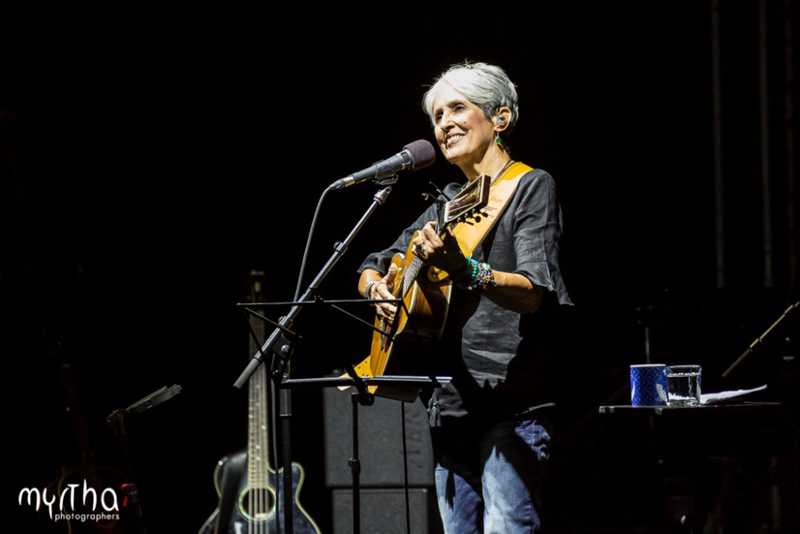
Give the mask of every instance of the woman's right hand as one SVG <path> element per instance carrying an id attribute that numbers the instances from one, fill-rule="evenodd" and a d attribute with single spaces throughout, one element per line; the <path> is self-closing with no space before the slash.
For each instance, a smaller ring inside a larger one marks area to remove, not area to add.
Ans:
<path id="1" fill-rule="evenodd" d="M 391 291 L 393 290 L 394 277 L 398 269 L 396 265 L 391 264 L 388 273 L 376 282 L 372 284 L 369 291 L 370 293 L 367 297 L 372 300 L 391 299 L 395 298 Z M 378 316 L 390 322 L 394 321 L 395 313 L 396 315 L 397 306 L 390 303 L 380 303 L 375 305 Z"/>

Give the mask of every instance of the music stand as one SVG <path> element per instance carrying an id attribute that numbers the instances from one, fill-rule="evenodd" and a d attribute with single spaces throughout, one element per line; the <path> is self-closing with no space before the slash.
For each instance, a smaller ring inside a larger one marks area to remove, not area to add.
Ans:
<path id="1" fill-rule="evenodd" d="M 392 176 L 380 178 L 376 177 L 376 181 L 381 188 L 373 197 L 372 203 L 343 241 L 337 243 L 332 254 L 299 298 L 294 298 L 299 303 L 292 303 L 289 311 L 276 322 L 260 316 L 264 320 L 276 327 L 272 333 L 259 347 L 233 385 L 240 390 L 248 383 L 251 376 L 262 363 L 265 356 L 272 359 L 272 371 L 273 381 L 279 385 L 287 372 L 292 352 L 292 342 L 285 342 L 285 334 L 293 335 L 291 328 L 303 307 L 302 303 L 319 297 L 319 290 L 327 276 L 342 257 L 356 236 L 376 210 L 386 202 L 396 181 L 396 176 Z M 292 513 L 291 490 L 292 485 L 290 463 L 285 465 L 283 481 L 285 510 L 284 524 L 285 534 L 292 534 L 293 528 L 291 517 Z M 284 430 L 282 447 L 286 450 L 284 457 L 289 456 L 289 419 L 291 415 L 291 389 L 281 389 L 286 397 L 283 401 L 286 412 L 280 423 Z M 350 365 L 347 371 L 353 378 L 361 392 L 365 386 L 358 383 L 357 376 Z M 280 395 L 276 395 L 273 405 L 281 403 Z M 279 414 L 280 410 L 275 406 L 274 413 Z M 326 192 L 335 186 L 331 185 Z"/>
<path id="2" fill-rule="evenodd" d="M 390 387 L 391 393 L 388 397 L 405 402 L 416 397 L 425 386 L 440 387 L 451 382 L 452 377 L 442 376 L 425 376 L 385 375 L 373 377 L 361 377 L 357 380 L 350 377 L 332 377 L 288 379 L 281 382 L 280 387 L 286 389 L 313 389 L 331 387 L 358 387 L 358 381 L 367 386 Z M 358 426 L 358 404 L 371 405 L 373 394 L 369 393 L 365 399 L 362 392 L 357 389 L 351 392 L 352 442 L 352 455 L 348 462 L 352 477 L 352 506 L 353 534 L 360 534 L 360 468 Z M 410 528 L 410 517 L 407 475 L 404 484 L 407 528 Z M 403 418 L 403 452 L 404 470 L 408 464 L 405 435 L 405 418 Z"/>
<path id="3" fill-rule="evenodd" d="M 260 361 L 265 357 L 271 360 L 269 370 L 273 387 L 287 395 L 275 395 L 271 408 L 276 424 L 276 443 L 280 443 L 280 463 L 284 468 L 281 486 L 283 490 L 284 508 L 284 530 L 288 533 L 293 532 L 292 513 L 291 435 L 291 388 L 282 386 L 288 379 L 288 363 L 294 350 L 295 342 L 302 339 L 298 333 L 290 329 L 284 315 L 278 323 L 251 308 L 258 307 L 263 308 L 292 306 L 292 311 L 297 313 L 306 306 L 326 306 L 349 317 L 372 330 L 387 336 L 393 341 L 395 333 L 382 331 L 367 321 L 341 307 L 342 304 L 369 305 L 386 302 L 394 304 L 408 312 L 403 299 L 324 299 L 317 296 L 311 300 L 264 302 L 240 302 L 235 305 L 242 308 L 249 314 L 276 328 L 268 340 L 263 342 L 259 338 L 248 321 L 248 327 L 258 349 L 252 361 Z M 355 400 L 365 405 L 373 404 L 372 396 L 365 381 L 356 372 L 352 364 L 347 362 L 345 369 L 349 375 L 341 385 L 356 387 Z M 420 377 L 390 377 L 384 382 L 384 387 L 398 387 L 398 380 L 409 379 L 411 383 L 436 383 L 436 378 Z M 401 396 L 392 397 L 401 400 L 408 398 L 415 398 L 418 392 L 414 392 L 412 397 L 409 387 L 401 387 Z M 239 380 L 244 380 L 249 375 L 245 372 Z M 272 347 L 269 352 L 263 352 L 267 346 Z M 449 382 L 449 376 L 442 379 Z M 278 418 L 282 424 L 277 424 Z"/>

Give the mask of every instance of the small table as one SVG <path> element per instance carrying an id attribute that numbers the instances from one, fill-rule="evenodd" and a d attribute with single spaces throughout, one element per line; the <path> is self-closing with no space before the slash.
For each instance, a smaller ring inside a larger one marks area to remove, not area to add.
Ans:
<path id="1" fill-rule="evenodd" d="M 652 469 L 661 484 L 651 490 L 661 501 L 659 522 L 714 531 L 741 521 L 747 514 L 760 525 L 768 524 L 773 531 L 786 528 L 787 517 L 798 514 L 792 500 L 798 499 L 796 484 L 788 482 L 795 477 L 786 473 L 797 473 L 797 438 L 789 410 L 780 402 L 742 402 L 734 404 L 715 404 L 692 407 L 602 405 L 598 407 L 601 422 L 622 453 L 620 457 L 632 459 L 622 469 L 627 469 L 626 474 L 637 473 L 630 468 Z M 741 493 L 764 497 L 763 509 L 758 511 L 758 504 L 742 502 Z M 787 519 L 796 525 L 797 517 Z"/>

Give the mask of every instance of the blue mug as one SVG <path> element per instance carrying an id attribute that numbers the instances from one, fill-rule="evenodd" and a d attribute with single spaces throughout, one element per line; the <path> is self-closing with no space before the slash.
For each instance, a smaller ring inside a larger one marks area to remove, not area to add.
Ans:
<path id="1" fill-rule="evenodd" d="M 662 406 L 667 404 L 668 398 L 668 392 L 667 369 L 665 364 L 639 364 L 630 366 L 631 402 L 631 406 Z"/>

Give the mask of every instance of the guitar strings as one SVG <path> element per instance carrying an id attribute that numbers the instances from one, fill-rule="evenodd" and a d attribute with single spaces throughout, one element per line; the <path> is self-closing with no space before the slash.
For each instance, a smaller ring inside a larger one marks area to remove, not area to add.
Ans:
<path id="1" fill-rule="evenodd" d="M 269 510 L 270 512 L 269 500 L 269 436 L 267 432 L 268 419 L 267 414 L 267 370 L 265 365 L 261 365 L 261 410 L 262 414 L 261 419 L 261 436 L 262 440 L 261 453 L 262 462 L 261 465 L 261 476 L 263 479 L 261 486 L 261 491 L 264 516 L 264 532 L 268 534 L 269 528 Z M 279 525 L 276 522 L 275 527 L 277 533 Z"/>
<path id="2" fill-rule="evenodd" d="M 248 444 L 249 442 L 247 463 L 248 467 L 248 483 L 247 487 L 248 495 L 248 507 L 247 511 L 248 519 L 248 534 L 253 534 L 253 521 L 251 520 L 254 506 L 253 494 L 254 488 L 254 484 L 255 444 L 255 440 L 254 427 L 256 419 L 255 413 L 256 409 L 256 405 L 255 398 L 256 394 L 255 387 L 255 378 L 251 377 L 249 385 L 249 416 L 248 427 L 249 433 Z"/>
<path id="3" fill-rule="evenodd" d="M 257 462 L 256 493 L 255 522 L 256 531 L 260 534 L 266 532 L 268 525 L 265 519 L 265 495 L 266 491 L 264 478 L 264 469 L 263 460 L 265 452 L 267 451 L 266 444 L 264 443 L 265 431 L 264 423 L 265 419 L 265 399 L 264 395 L 265 377 L 265 366 L 261 365 L 257 371 L 257 405 L 258 409 L 257 428 L 258 457 Z"/>
<path id="4" fill-rule="evenodd" d="M 249 524 L 250 531 L 257 534 L 262 531 L 260 521 L 260 478 L 261 464 L 260 460 L 261 448 L 261 431 L 260 427 L 262 415 L 261 398 L 261 371 L 263 367 L 259 367 L 256 371 L 252 378 L 252 386 L 254 393 L 254 418 L 253 425 L 255 434 L 254 439 L 253 476 L 252 484 L 250 490 L 251 499 L 252 503 L 250 512 L 251 516 Z"/>
<path id="5" fill-rule="evenodd" d="M 269 526 L 268 516 L 269 508 L 268 472 L 269 466 L 269 442 L 267 431 L 268 418 L 266 412 L 267 408 L 266 365 L 262 363 L 250 378 L 249 389 L 249 413 L 250 419 L 248 423 L 249 432 L 248 463 L 248 534 L 268 534 Z M 259 338 L 265 335 L 263 322 L 253 322 L 251 317 L 251 350 L 260 350 L 260 344 Z M 253 286 L 255 292 L 260 292 L 260 283 Z"/>
<path id="6" fill-rule="evenodd" d="M 263 430 L 262 426 L 264 418 L 264 410 L 263 389 L 264 385 L 263 376 L 264 365 L 259 367 L 258 376 L 258 388 L 257 386 L 259 416 L 257 421 L 258 427 L 258 441 L 259 445 L 258 450 L 256 501 L 256 519 L 255 523 L 256 527 L 256 531 L 260 534 L 266 531 L 267 527 L 266 522 L 262 522 L 263 516 L 263 497 L 264 487 L 262 478 L 263 476 L 263 456 L 265 449 L 263 439 Z"/>

